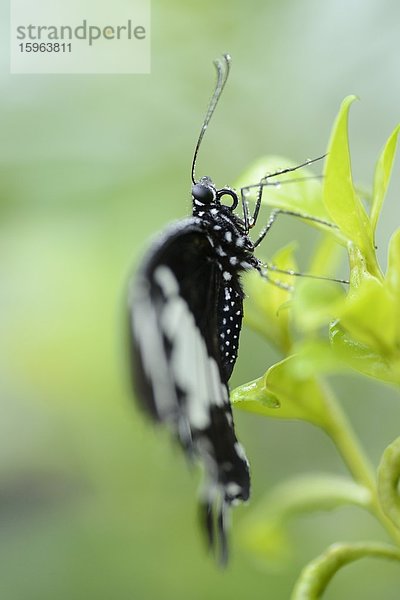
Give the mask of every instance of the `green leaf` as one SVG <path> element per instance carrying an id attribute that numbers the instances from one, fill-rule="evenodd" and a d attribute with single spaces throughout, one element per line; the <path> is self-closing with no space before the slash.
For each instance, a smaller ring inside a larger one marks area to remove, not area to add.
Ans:
<path id="1" fill-rule="evenodd" d="M 323 198 L 329 215 L 348 239 L 354 242 L 373 263 L 375 254 L 374 249 L 372 230 L 368 216 L 356 192 L 353 184 L 348 139 L 348 115 L 350 106 L 355 99 L 355 96 L 348 96 L 343 102 L 332 131 L 325 167 L 325 174 L 323 190 Z"/>
<path id="2" fill-rule="evenodd" d="M 307 565 L 303 570 L 296 584 L 291 596 L 291 600 L 317 600 L 321 598 L 329 583 L 335 574 L 344 566 L 359 559 L 371 557 L 376 558 L 382 558 L 392 560 L 400 560 L 400 551 L 396 548 L 387 544 L 371 542 L 361 542 L 357 543 L 337 543 L 332 545 L 321 555 Z"/>
<path id="3" fill-rule="evenodd" d="M 345 477 L 321 475 L 307 475 L 294 478 L 279 485 L 272 490 L 248 517 L 242 520 L 239 534 L 244 547 L 256 557 L 270 563 L 283 563 L 290 558 L 291 546 L 287 531 L 290 519 L 302 514 L 322 510 L 332 510 L 340 506 L 350 504 L 368 508 L 370 504 L 371 496 L 367 489 Z"/>
<path id="4" fill-rule="evenodd" d="M 388 363 L 379 355 L 366 346 L 356 342 L 345 332 L 337 321 L 330 326 L 330 343 L 320 340 L 308 340 L 295 347 L 296 359 L 293 363 L 294 377 L 302 374 L 306 377 L 327 375 L 337 373 L 345 373 L 351 369 L 370 377 L 395 384 L 399 381 L 399 376 L 393 371 Z"/>
<path id="5" fill-rule="evenodd" d="M 395 323 L 398 310 L 396 306 L 397 302 L 390 293 L 386 285 L 374 277 L 365 277 L 356 289 L 351 289 L 343 306 L 338 314 L 341 325 L 355 341 L 367 346 L 375 353 L 387 358 L 397 352 L 396 341 L 396 328 L 392 325 Z"/>
<path id="6" fill-rule="evenodd" d="M 332 319 L 336 318 L 340 313 L 345 300 L 345 292 L 342 286 L 337 283 L 327 281 L 303 280 L 296 286 L 292 301 L 293 311 L 293 316 L 295 324 L 300 330 L 307 332 L 328 324 Z"/>
<path id="7" fill-rule="evenodd" d="M 368 347 L 371 353 L 380 355 L 384 361 L 397 351 L 396 336 L 396 329 L 393 325 L 396 321 L 396 316 L 399 311 L 397 307 L 396 295 L 392 293 L 387 282 L 381 275 L 375 276 L 370 273 L 364 256 L 358 247 L 353 244 L 349 244 L 348 248 L 350 263 L 350 284 L 349 291 L 345 300 L 342 304 L 337 306 L 336 319 L 340 324 L 341 328 L 347 332 L 348 338 L 352 338 L 353 342 Z"/>
<path id="8" fill-rule="evenodd" d="M 293 551 L 292 544 L 287 531 L 281 524 L 268 518 L 264 518 L 259 520 L 249 518 L 241 521 L 237 531 L 241 546 L 263 567 L 267 566 L 271 568 L 281 569 L 286 567 L 291 560 Z"/>
<path id="9" fill-rule="evenodd" d="M 389 292 L 394 300 L 395 317 L 394 320 L 390 325 L 396 333 L 396 340 L 400 340 L 400 303 L 398 300 L 400 297 L 400 228 L 393 235 L 390 241 L 389 246 L 388 269 L 387 267 L 386 280 L 387 288 Z M 397 346 L 400 345 L 397 341 Z"/>
<path id="10" fill-rule="evenodd" d="M 245 305 L 245 323 L 263 335 L 284 354 L 288 353 L 292 344 L 289 326 L 289 320 L 290 314 L 287 306 L 283 306 L 291 299 L 291 294 L 286 290 L 273 285 L 261 277 L 258 272 L 253 271 L 244 275 L 243 279 L 245 291 L 248 296 Z M 297 270 L 293 254 L 296 244 L 291 244 L 279 250 L 272 258 L 271 263 L 283 270 Z M 277 275 L 271 271 L 268 276 L 272 279 L 278 279 L 285 283 L 290 283 L 290 277 L 281 274 Z"/>
<path id="11" fill-rule="evenodd" d="M 277 520 L 281 521 L 299 513 L 312 512 L 322 509 L 331 510 L 343 505 L 351 504 L 364 508 L 369 508 L 371 501 L 371 494 L 368 489 L 346 477 L 333 475 L 319 474 L 310 474 L 296 477 L 277 486 L 265 499 L 260 507 L 255 511 L 259 516 L 267 514 L 274 515 Z"/>
<path id="12" fill-rule="evenodd" d="M 349 259 L 350 269 L 350 284 L 349 293 L 355 292 L 361 284 L 364 279 L 368 279 L 376 276 L 369 272 L 367 266 L 365 257 L 357 246 L 350 242 L 347 247 Z"/>
<path id="13" fill-rule="evenodd" d="M 395 297 L 399 298 L 400 292 L 400 229 L 397 229 L 392 236 L 389 245 L 389 249 L 388 266 L 386 276 L 387 283 L 389 288 Z M 399 307 L 400 309 L 400 302 Z"/>
<path id="14" fill-rule="evenodd" d="M 292 362 L 296 359 L 294 355 L 272 366 L 267 372 L 265 376 L 233 390 L 231 397 L 232 402 L 240 409 L 266 416 L 287 419 L 299 419 L 307 421 L 321 427 L 327 426 L 327 414 L 325 400 L 325 391 L 321 384 L 314 378 L 303 379 L 299 380 L 293 376 Z"/>
<path id="15" fill-rule="evenodd" d="M 386 448 L 382 456 L 378 470 L 378 497 L 383 510 L 390 520 L 400 529 L 400 499 L 398 487 L 400 479 L 400 437 Z"/>
<path id="16" fill-rule="evenodd" d="M 330 332 L 331 343 L 325 340 L 305 340 L 294 347 L 294 355 L 291 364 L 292 373 L 294 378 L 309 378 L 348 372 L 352 370 L 385 382 L 400 384 L 400 373 L 392 368 L 379 354 L 373 353 L 371 349 L 354 341 L 340 326 L 337 322 L 331 325 Z"/>
<path id="17" fill-rule="evenodd" d="M 400 125 L 398 125 L 393 132 L 387 141 L 385 146 L 378 160 L 376 167 L 374 181 L 373 196 L 370 219 L 373 231 L 375 232 L 378 220 L 382 207 L 391 175 L 392 167 L 396 149 L 398 137 L 400 129 Z"/>
<path id="18" fill-rule="evenodd" d="M 278 398 L 268 391 L 265 386 L 265 380 L 264 376 L 235 388 L 231 393 L 231 402 L 236 405 L 236 407 L 252 412 L 266 416 L 280 416 L 272 413 L 281 406 Z"/>
<path id="19" fill-rule="evenodd" d="M 345 359 L 332 348 L 328 341 L 324 340 L 306 340 L 295 346 L 295 354 L 291 366 L 293 377 L 298 378 L 310 378 L 348 371 L 350 367 L 347 363 Z"/>
<path id="20" fill-rule="evenodd" d="M 331 326 L 330 331 L 331 349 L 334 357 L 338 362 L 338 367 L 341 363 L 344 367 L 337 372 L 346 370 L 346 367 L 353 369 L 363 374 L 385 382 L 400 384 L 400 372 L 380 354 L 375 352 L 369 347 L 358 342 L 353 339 L 345 332 L 338 321 Z"/>
<path id="21" fill-rule="evenodd" d="M 340 251 L 343 252 L 343 249 L 337 244 L 337 240 L 333 236 L 324 234 L 316 247 L 311 259 L 310 267 L 309 267 L 308 272 L 316 275 L 331 276 L 335 271 L 340 259 Z"/>

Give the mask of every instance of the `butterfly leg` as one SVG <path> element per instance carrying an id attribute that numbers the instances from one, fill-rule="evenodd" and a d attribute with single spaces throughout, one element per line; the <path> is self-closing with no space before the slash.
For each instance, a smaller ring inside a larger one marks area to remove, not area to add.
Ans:
<path id="1" fill-rule="evenodd" d="M 249 230 L 256 224 L 257 219 L 261 204 L 263 184 L 260 184 L 258 189 L 255 209 L 253 214 L 251 217 L 248 201 L 246 197 L 246 194 L 250 187 L 245 187 L 240 190 L 241 199 L 243 215 L 243 222 L 246 234 L 248 234 Z"/>
<path id="2" fill-rule="evenodd" d="M 288 292 L 292 292 L 294 291 L 294 287 L 279 280 L 272 279 L 268 274 L 268 265 L 264 265 L 260 264 L 257 268 L 257 270 L 261 277 L 270 283 L 281 289 L 282 289 Z"/>
<path id="3" fill-rule="evenodd" d="M 261 243 L 279 215 L 282 214 L 292 216 L 306 220 L 324 225 L 331 228 L 337 229 L 337 226 L 333 223 L 320 218 L 301 213 L 302 212 L 293 211 L 282 209 L 275 209 L 270 213 L 270 217 L 266 225 L 262 230 L 257 238 L 254 242 L 254 247 L 256 247 Z"/>
<path id="4" fill-rule="evenodd" d="M 317 275 L 298 272 L 290 269 L 288 270 L 282 269 L 272 264 L 265 264 L 266 269 L 275 272 L 297 277 L 303 277 L 315 279 L 320 280 L 330 281 L 345 284 L 349 284 L 349 281 L 344 279 L 340 279 L 324 276 L 319 276 Z"/>
<path id="5" fill-rule="evenodd" d="M 269 183 L 269 179 L 295 171 L 320 160 L 324 158 L 327 155 L 323 155 L 314 159 L 310 159 L 294 167 L 282 169 L 261 178 L 258 184 L 251 185 L 243 187 L 240 191 L 242 203 L 245 228 L 247 232 L 256 225 L 261 205 L 263 188 L 269 185 L 274 185 L 272 186 L 280 185 L 281 182 L 274 183 Z M 255 209 L 253 215 L 250 217 L 248 204 L 246 197 L 247 192 L 253 188 L 257 188 L 257 196 Z"/>
<path id="6" fill-rule="evenodd" d="M 310 278 L 318 280 L 330 281 L 334 282 L 349 285 L 349 280 L 328 277 L 298 272 L 293 270 L 288 270 L 279 268 L 275 265 L 263 263 L 259 263 L 259 264 L 256 268 L 260 275 L 269 282 L 276 286 L 289 292 L 294 292 L 294 287 L 279 280 L 272 279 L 268 274 L 268 271 L 271 271 L 291 276 L 299 277 L 303 277 Z"/>
<path id="7" fill-rule="evenodd" d="M 286 169 L 281 169 L 271 174 L 264 176 L 260 181 L 260 183 L 266 183 L 268 179 L 295 171 L 314 163 L 326 157 L 326 154 L 325 154 L 313 159 L 309 159 L 300 164 L 293 167 L 285 168 Z"/>
<path id="8" fill-rule="evenodd" d="M 250 223 L 251 221 L 249 205 L 247 200 L 246 197 L 245 190 L 248 188 L 241 188 L 240 192 L 242 208 L 243 218 L 241 221 L 244 227 L 246 235 L 249 231 L 250 229 Z"/>

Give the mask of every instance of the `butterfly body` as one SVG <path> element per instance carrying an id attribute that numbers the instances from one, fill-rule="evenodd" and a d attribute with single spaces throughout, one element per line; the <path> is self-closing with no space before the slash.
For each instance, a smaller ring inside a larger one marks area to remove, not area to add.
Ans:
<path id="1" fill-rule="evenodd" d="M 244 228 L 243 221 L 233 213 L 237 203 L 232 189 L 217 190 L 209 178 L 202 178 L 192 189 L 193 216 L 170 226 L 151 248 L 134 283 L 130 298 L 133 373 L 136 394 L 143 407 L 154 420 L 165 423 L 189 456 L 199 459 L 205 470 L 205 481 L 201 498 L 203 516 L 210 543 L 215 541 L 214 508 L 218 514 L 218 529 L 222 555 L 226 554 L 226 525 L 224 521 L 227 506 L 248 499 L 250 491 L 250 479 L 248 462 L 243 449 L 236 438 L 229 396 L 228 383 L 236 360 L 243 315 L 243 292 L 240 280 L 240 273 L 259 265 L 253 254 L 254 247 Z M 235 198 L 232 206 L 223 205 L 221 198 L 227 194 Z"/>

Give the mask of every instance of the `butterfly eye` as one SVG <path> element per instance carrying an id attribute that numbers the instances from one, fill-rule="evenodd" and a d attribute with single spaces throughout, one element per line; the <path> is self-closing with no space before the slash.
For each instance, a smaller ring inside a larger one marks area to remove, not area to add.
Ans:
<path id="1" fill-rule="evenodd" d="M 203 204 L 212 204 L 215 200 L 215 195 L 214 190 L 210 187 L 206 186 L 202 184 L 196 184 L 192 186 L 192 193 L 193 199 Z"/>

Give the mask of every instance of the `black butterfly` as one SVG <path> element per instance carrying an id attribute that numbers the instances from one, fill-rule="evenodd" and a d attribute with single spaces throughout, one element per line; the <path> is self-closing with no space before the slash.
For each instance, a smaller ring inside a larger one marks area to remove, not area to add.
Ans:
<path id="1" fill-rule="evenodd" d="M 238 194 L 229 187 L 218 189 L 208 176 L 195 181 L 196 158 L 202 139 L 229 75 L 230 57 L 224 54 L 223 61 L 216 61 L 217 81 L 194 153 L 192 168 L 192 216 L 171 226 L 155 241 L 142 264 L 131 289 L 129 300 L 131 327 L 133 379 L 138 400 L 153 419 L 166 424 L 189 456 L 200 459 L 205 471 L 205 482 L 201 496 L 201 513 L 211 548 L 218 543 L 222 563 L 227 560 L 227 510 L 230 505 L 247 500 L 250 494 L 249 464 L 244 451 L 235 434 L 228 385 L 237 357 L 243 314 L 243 292 L 239 276 L 246 270 L 255 269 L 268 278 L 265 267 L 254 255 L 254 249 L 262 240 L 280 211 L 273 211 L 267 225 L 253 243 L 249 237 L 249 231 L 254 226 L 259 212 L 263 187 L 268 184 L 266 177 L 257 184 L 240 190 L 243 218 L 234 214 L 239 202 Z M 257 188 L 258 195 L 254 214 L 250 217 L 246 194 L 251 187 Z M 295 170 L 286 169 L 272 176 Z M 222 203 L 225 198 L 230 199 L 228 204 Z"/>

